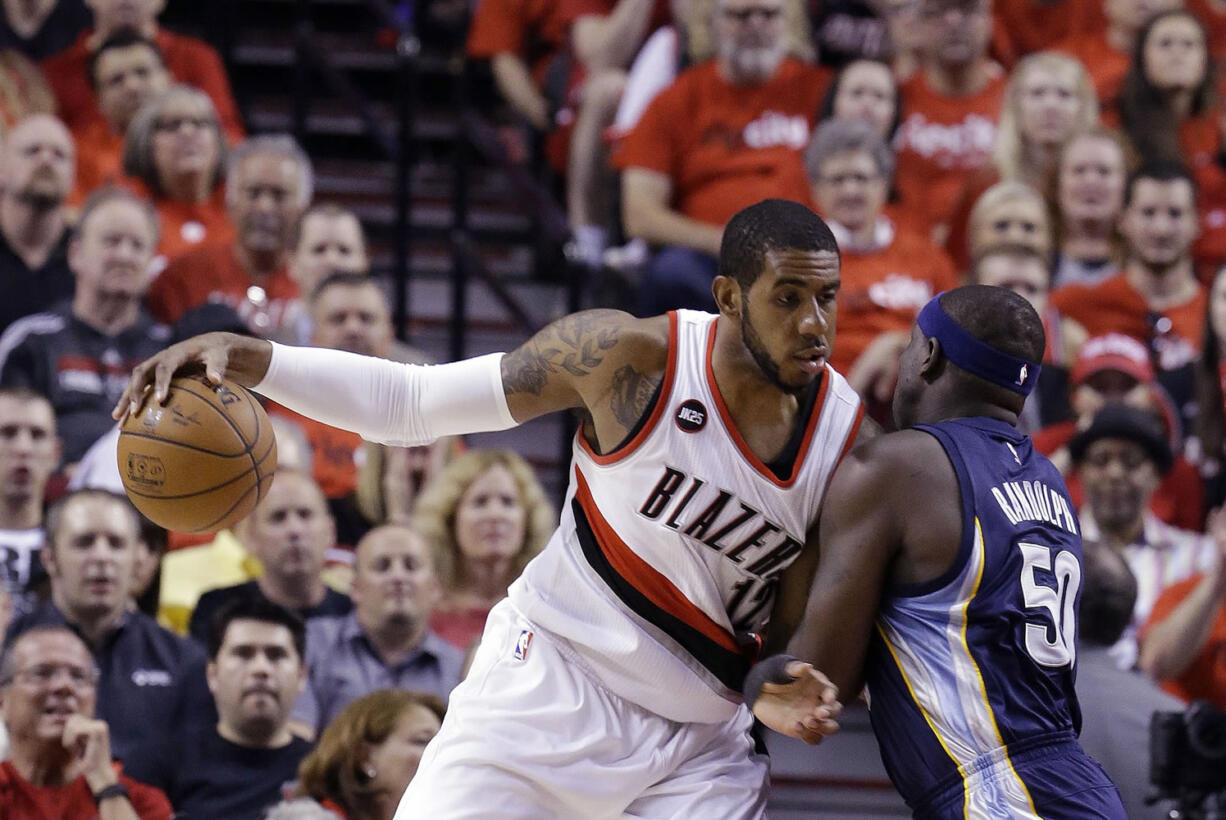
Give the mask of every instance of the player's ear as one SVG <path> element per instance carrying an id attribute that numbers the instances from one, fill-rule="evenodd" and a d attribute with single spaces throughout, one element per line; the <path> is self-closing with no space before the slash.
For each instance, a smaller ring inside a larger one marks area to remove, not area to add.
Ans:
<path id="1" fill-rule="evenodd" d="M 920 375 L 928 380 L 935 379 L 940 373 L 940 367 L 945 358 L 939 340 L 933 336 L 925 340 L 924 354 L 920 364 Z"/>
<path id="2" fill-rule="evenodd" d="M 732 277 L 724 276 L 716 276 L 712 284 L 712 291 L 717 308 L 720 314 L 733 318 L 740 318 L 742 298 L 740 285 Z"/>

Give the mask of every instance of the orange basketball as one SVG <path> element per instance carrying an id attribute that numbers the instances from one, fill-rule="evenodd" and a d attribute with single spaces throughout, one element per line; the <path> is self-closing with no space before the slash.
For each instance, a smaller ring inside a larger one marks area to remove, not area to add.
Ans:
<path id="1" fill-rule="evenodd" d="M 228 381 L 214 386 L 202 376 L 173 378 L 165 405 L 147 402 L 138 414 L 127 416 L 121 428 L 118 447 L 118 467 L 128 497 L 145 516 L 162 527 L 184 533 L 217 531 L 232 525 L 250 513 L 270 487 L 276 467 L 276 444 L 270 420 L 256 398 L 247 389 Z"/>

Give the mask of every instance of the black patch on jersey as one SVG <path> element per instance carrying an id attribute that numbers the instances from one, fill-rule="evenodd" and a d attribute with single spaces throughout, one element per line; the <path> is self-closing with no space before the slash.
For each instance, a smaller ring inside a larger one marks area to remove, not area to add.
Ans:
<path id="1" fill-rule="evenodd" d="M 696 433 L 703 429 L 707 423 L 708 411 L 702 403 L 694 399 L 688 399 L 680 404 L 675 415 L 676 424 L 683 431 L 689 433 Z"/>

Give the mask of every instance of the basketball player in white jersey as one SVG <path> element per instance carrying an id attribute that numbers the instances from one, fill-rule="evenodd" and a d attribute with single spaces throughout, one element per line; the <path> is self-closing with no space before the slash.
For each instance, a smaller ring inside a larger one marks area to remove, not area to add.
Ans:
<path id="1" fill-rule="evenodd" d="M 815 524 L 831 472 L 856 439 L 869 436 L 858 397 L 826 362 L 834 340 L 840 257 L 832 234 L 810 210 L 794 203 L 770 199 L 737 213 L 725 229 L 714 293 L 719 315 L 682 311 L 643 320 L 605 309 L 559 319 L 514 351 L 433 367 L 398 364 L 331 350 L 291 348 L 243 337 L 212 333 L 177 345 L 137 367 L 115 415 L 135 411 L 148 394 L 164 402 L 170 375 L 186 366 L 202 366 L 212 380 L 225 375 L 307 416 L 393 445 L 423 444 L 439 436 L 499 430 L 554 410 L 576 409 L 583 415 L 560 529 L 491 613 L 470 673 L 451 695 L 449 713 L 398 808 L 396 820 L 474 818 L 759 818 L 764 813 L 767 766 L 755 749 L 740 689 L 773 614 L 771 642 L 781 646 L 800 617 L 816 561 Z M 836 731 L 837 694 L 832 686 L 822 693 L 828 708 L 811 721 L 816 735 Z"/>

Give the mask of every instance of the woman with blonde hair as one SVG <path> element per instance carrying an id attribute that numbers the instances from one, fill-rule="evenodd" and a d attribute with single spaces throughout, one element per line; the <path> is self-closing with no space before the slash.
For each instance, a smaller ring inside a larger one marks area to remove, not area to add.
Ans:
<path id="1" fill-rule="evenodd" d="M 509 450 L 477 450 L 466 453 L 447 464 L 420 493 L 411 516 L 414 528 L 434 547 L 436 570 L 444 593 L 431 618 L 430 629 L 457 646 L 466 648 L 480 635 L 490 608 L 506 595 L 508 586 L 544 547 L 557 523 L 557 517 L 531 467 L 517 454 Z"/>
<path id="2" fill-rule="evenodd" d="M 990 164 L 968 181 L 958 212 L 954 217 L 947 249 L 963 267 L 974 254 L 965 241 L 969 211 L 987 189 L 1001 181 L 1025 183 L 1039 193 L 1046 201 L 1045 208 L 1053 211 L 1059 159 L 1064 146 L 1072 136 L 1098 124 L 1099 111 L 1091 80 L 1083 65 L 1072 57 L 1052 52 L 1040 52 L 1026 56 L 1014 69 L 1006 90 Z"/>
<path id="3" fill-rule="evenodd" d="M 1046 259 L 1050 258 L 1053 248 L 1053 235 L 1046 201 L 1033 187 L 1018 181 L 1006 181 L 995 184 L 982 193 L 971 210 L 968 222 L 968 249 L 973 259 L 989 246 L 1002 243 L 1015 243 L 1030 247 Z"/>
<path id="4" fill-rule="evenodd" d="M 377 690 L 349 704 L 324 730 L 314 749 L 299 765 L 299 793 L 312 798 L 333 811 L 339 811 L 346 820 L 391 820 L 402 795 L 415 774 L 425 747 L 438 731 L 445 714 L 444 703 L 433 695 L 402 690 Z"/>

